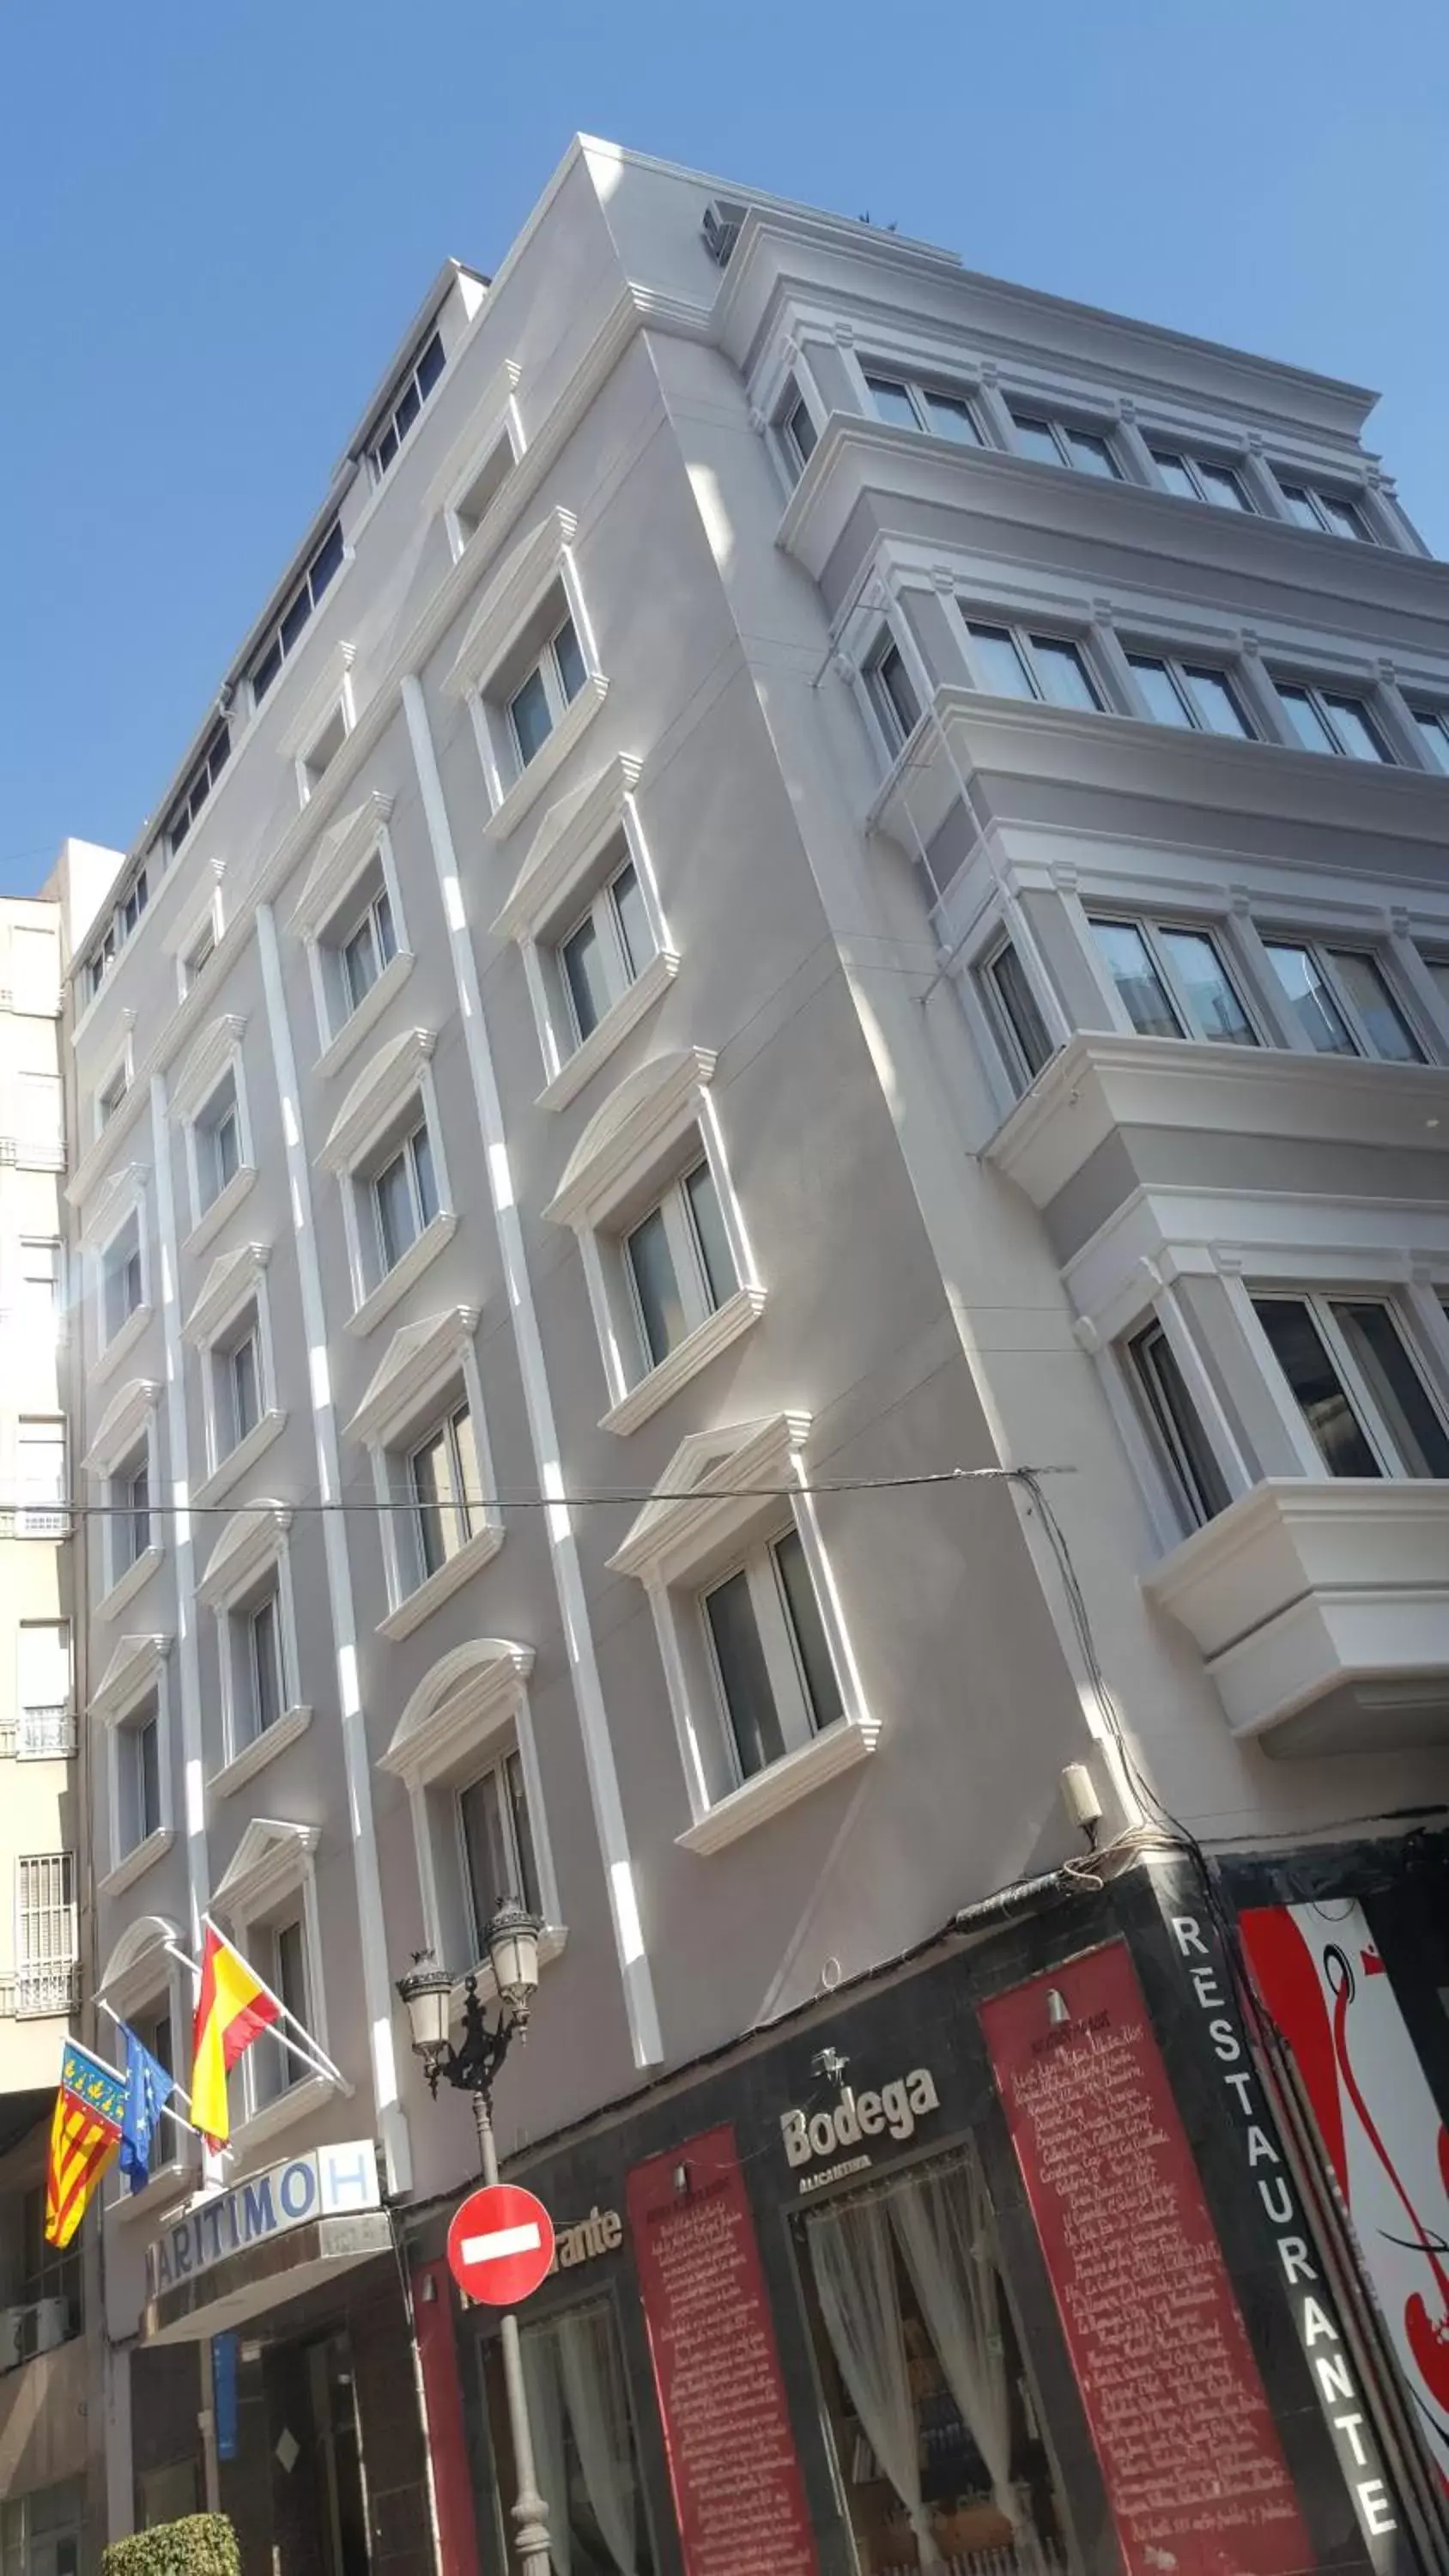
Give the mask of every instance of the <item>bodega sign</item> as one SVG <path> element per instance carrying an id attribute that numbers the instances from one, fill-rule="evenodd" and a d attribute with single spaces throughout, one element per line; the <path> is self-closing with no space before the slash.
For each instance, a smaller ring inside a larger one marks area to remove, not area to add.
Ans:
<path id="1" fill-rule="evenodd" d="M 794 2107 L 780 2114 L 781 2135 L 787 2161 L 792 2168 L 814 2168 L 800 2173 L 799 2191 L 806 2194 L 842 2176 L 871 2166 L 869 2143 L 886 2137 L 902 2146 L 914 2136 L 918 2120 L 940 2108 L 936 2084 L 929 2069 L 918 2068 L 875 2089 L 842 2086 L 834 2107 L 810 2111 Z"/>

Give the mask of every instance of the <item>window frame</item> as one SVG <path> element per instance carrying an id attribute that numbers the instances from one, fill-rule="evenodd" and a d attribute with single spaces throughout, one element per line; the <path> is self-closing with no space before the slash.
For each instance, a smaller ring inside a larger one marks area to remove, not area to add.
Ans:
<path id="1" fill-rule="evenodd" d="M 1383 1284 L 1362 1289 L 1340 1283 L 1296 1285 L 1274 1278 L 1248 1282 L 1247 1292 L 1260 1333 L 1264 1359 L 1303 1430 L 1299 1453 L 1316 1461 L 1310 1472 L 1326 1482 L 1340 1482 L 1323 1457 L 1296 1392 L 1260 1323 L 1259 1306 L 1268 1302 L 1297 1305 L 1306 1309 L 1320 1346 L 1365 1443 L 1377 1460 L 1380 1478 L 1387 1483 L 1429 1482 L 1403 1462 L 1392 1432 L 1332 1310 L 1338 1304 L 1371 1305 L 1385 1312 L 1429 1411 L 1449 1442 L 1449 1400 L 1439 1388 L 1402 1301 Z"/>
<path id="2" fill-rule="evenodd" d="M 1254 500 L 1239 458 L 1197 452 L 1191 447 L 1178 443 L 1167 433 L 1160 434 L 1144 431 L 1144 439 L 1157 480 L 1170 497 L 1183 498 L 1188 496 L 1174 493 L 1162 473 L 1163 456 L 1182 467 L 1193 486 L 1193 497 L 1204 506 L 1220 510 L 1226 515 L 1261 515 Z M 1231 478 L 1238 497 L 1236 506 L 1215 501 L 1204 487 L 1203 477 L 1207 468 Z"/>
<path id="3" fill-rule="evenodd" d="M 367 1448 L 378 1504 L 388 1607 L 377 1632 L 395 1641 L 407 1635 L 496 1555 L 504 1537 L 475 1340 L 478 1308 L 459 1304 L 422 1326 L 404 1327 L 395 1335 L 346 1432 Z M 403 1534 L 408 1524 L 407 1463 L 424 1434 L 459 1400 L 467 1401 L 482 1497 L 467 1540 L 428 1575 Z"/>
<path id="4" fill-rule="evenodd" d="M 1109 902 L 1099 903 L 1089 895 L 1083 897 L 1082 914 L 1089 936 L 1100 926 L 1119 926 L 1136 932 L 1141 938 L 1172 1015 L 1178 1020 L 1178 1041 L 1246 1054 L 1275 1043 L 1275 1033 L 1265 1026 L 1245 977 L 1235 969 L 1222 923 L 1199 912 L 1143 914 Z M 1207 940 L 1223 979 L 1237 1004 L 1250 1034 L 1244 1041 L 1209 1037 L 1196 1025 L 1187 988 L 1164 942 L 1164 934 L 1185 933 Z M 1139 1036 L 1105 953 L 1094 940 L 1093 963 L 1106 978 L 1122 1034 Z"/>
<path id="5" fill-rule="evenodd" d="M 528 1911 L 543 1915 L 541 1888 L 537 1884 L 530 1890 L 519 1843 L 509 1773 L 511 1764 L 518 1764 L 524 1810 L 528 1817 L 530 1847 L 533 1843 L 533 1819 L 529 1805 L 527 1777 L 521 1748 L 515 1739 L 497 1744 L 486 1761 L 451 1790 L 458 1843 L 458 1869 L 465 1917 L 471 1937 L 467 1945 L 475 1964 L 487 1954 L 487 1923 L 480 1921 L 478 1891 L 474 1883 L 463 1811 L 464 1796 L 491 1781 L 503 1841 L 512 1864 L 515 1883 L 511 1893 Z M 540 1878 L 535 1850 L 529 1849 L 535 1883 Z"/>
<path id="6" fill-rule="evenodd" d="M 373 490 L 380 487 L 398 456 L 405 440 L 422 415 L 427 400 L 446 371 L 448 360 L 439 321 L 435 322 L 390 396 L 377 431 L 368 440 L 366 450 Z M 423 370 L 435 348 L 437 352 L 437 364 L 423 384 Z M 399 423 L 399 416 L 412 393 L 417 396 L 406 422 Z M 385 458 L 380 452 L 390 436 L 393 445 Z"/>
<path id="7" fill-rule="evenodd" d="M 370 1332 L 451 1238 L 457 1226 L 432 1069 L 436 1032 L 413 1028 L 380 1049 L 355 1080 L 316 1160 L 338 1176 L 354 1306 L 344 1328 L 356 1336 Z M 418 1135 L 425 1133 L 437 1205 L 387 1267 L 379 1267 L 387 1249 L 376 1186 L 402 1155 L 410 1208 L 415 1219 L 424 1212 L 415 1145 Z"/>
<path id="8" fill-rule="evenodd" d="M 271 1937 L 274 1927 L 301 1917 L 309 2010 L 306 2027 L 323 2056 L 330 2054 L 324 1960 L 315 1866 L 319 1828 L 254 1817 L 244 1829 L 231 1863 L 212 1894 L 212 1910 L 245 1956 L 274 1967 Z M 264 2093 L 259 2079 L 273 2060 L 255 2046 L 240 2061 L 240 2104 L 234 2103 L 233 2146 L 252 2145 L 309 2116 L 333 2097 L 339 2087 L 332 2076 L 300 2069 L 296 2080 Z"/>
<path id="9" fill-rule="evenodd" d="M 887 620 L 874 637 L 860 667 L 861 681 L 874 722 L 891 765 L 895 764 L 920 723 L 925 712 L 915 671 L 892 624 Z M 893 660 L 916 712 L 908 727 L 885 676 L 885 666 Z"/>
<path id="10" fill-rule="evenodd" d="M 336 1070 L 376 1023 L 411 972 L 416 959 L 410 945 L 400 878 L 389 826 L 393 800 L 374 790 L 324 847 L 310 873 L 289 925 L 304 942 L 317 1021 L 319 1050 L 316 1070 L 325 1074 Z M 341 954 L 357 933 L 359 906 L 370 915 L 384 895 L 390 912 L 394 951 L 362 999 L 344 1012 L 337 1007 L 347 980 Z M 376 893 L 365 891 L 376 874 Z"/>
<path id="11" fill-rule="evenodd" d="M 14 1865 L 14 1915 L 15 2007 L 17 2017 L 53 2018 L 66 2016 L 75 2001 L 80 1963 L 79 1944 L 78 1856 L 74 1848 L 62 1848 L 50 1851 L 16 1853 Z M 27 1907 L 25 1871 L 43 1869 L 56 1862 L 61 1863 L 59 1892 L 53 1899 L 39 1893 L 34 1904 Z M 63 1936 L 58 1949 L 31 1956 L 26 1929 L 28 1920 L 42 1922 L 55 1917 Z M 24 1989 L 28 1977 L 44 1990 L 27 1999 Z"/>
<path id="12" fill-rule="evenodd" d="M 1075 631 L 1068 625 L 1055 627 L 1048 621 L 1035 633 L 1017 620 L 979 611 L 958 594 L 956 599 L 969 688 L 981 695 L 999 697 L 1003 694 L 975 676 L 978 665 L 973 661 L 974 627 L 1008 639 L 1028 685 L 1023 691 L 1011 693 L 1011 702 L 1043 706 L 1055 714 L 1106 714 L 1114 712 L 1112 696 L 1094 659 L 1091 628 Z M 1066 648 L 1073 655 L 1094 704 L 1088 709 L 1069 707 L 1047 693 L 1036 666 L 1036 648 L 1042 645 Z"/>
<path id="13" fill-rule="evenodd" d="M 527 447 L 516 396 L 520 370 L 515 362 L 506 362 L 500 378 L 494 378 L 495 385 L 506 384 L 506 392 L 492 410 L 486 431 L 471 443 L 464 466 L 454 474 L 448 486 L 442 512 L 449 551 L 455 564 L 492 519 L 513 474 Z M 488 488 L 483 508 L 475 514 L 471 507 L 479 488 L 486 480 Z M 508 455 L 500 473 L 492 471 L 505 448 Z"/>
<path id="14" fill-rule="evenodd" d="M 104 1728 L 109 1865 L 100 1882 L 102 1892 L 112 1899 L 129 1887 L 169 1850 L 176 1836 L 173 1791 L 174 1732 L 171 1693 L 171 1659 L 173 1640 L 168 1633 L 121 1639 L 91 1698 L 88 1715 Z M 144 1831 L 131 1830 L 138 1817 L 127 1818 L 126 1768 L 136 1759 L 135 1738 L 140 1726 L 153 1721 L 156 1728 L 158 1812 L 155 1823 Z"/>
<path id="15" fill-rule="evenodd" d="M 1123 653 L 1131 688 L 1142 719 L 1163 731 L 1191 731 L 1207 739 L 1259 742 L 1264 737 L 1231 661 L 1188 660 L 1185 654 L 1157 644 L 1132 644 L 1123 639 Z M 1242 728 L 1241 734 L 1229 733 L 1205 722 L 1193 697 L 1190 683 L 1200 674 L 1221 683 L 1237 714 Z M 1185 722 L 1180 728 L 1171 726 L 1155 713 L 1136 673 L 1142 663 L 1161 668 L 1183 712 Z"/>
<path id="16" fill-rule="evenodd" d="M 264 636 L 249 658 L 246 679 L 252 713 L 257 713 L 280 678 L 308 630 L 324 596 L 351 559 L 341 528 L 340 514 L 335 514 L 311 554 L 304 570 L 287 595 L 286 603 L 269 623 Z M 300 618 L 295 614 L 305 599 L 306 605 Z"/>
<path id="17" fill-rule="evenodd" d="M 1379 542 L 1364 507 L 1362 489 L 1345 493 L 1321 484 L 1315 474 L 1273 464 L 1270 468 L 1286 521 L 1306 533 L 1323 533 L 1343 541 L 1373 544 Z M 1293 493 L 1301 494 L 1308 503 L 1316 527 L 1305 530 L 1288 497 Z M 1351 532 L 1335 525 L 1328 516 L 1325 504 L 1329 499 L 1346 511 L 1355 524 Z"/>
<path id="18" fill-rule="evenodd" d="M 1374 942 L 1298 927 L 1280 927 L 1276 919 L 1256 924 L 1267 957 L 1275 1006 L 1282 1018 L 1293 1049 L 1325 1062 L 1358 1060 L 1381 1065 L 1432 1062 L 1431 1053 L 1386 958 Z M 1310 958 L 1351 1040 L 1351 1052 L 1314 1048 L 1279 977 L 1273 953 L 1279 947 L 1299 950 Z M 1367 958 L 1380 978 L 1390 1010 L 1400 1022 L 1416 1054 L 1410 1059 L 1383 1055 L 1373 1043 L 1367 1026 L 1337 968 L 1338 950 Z"/>
<path id="19" fill-rule="evenodd" d="M 1167 1324 L 1155 1308 L 1124 1333 L 1117 1347 L 1117 1361 L 1138 1425 L 1183 1536 L 1207 1526 L 1233 1503 L 1233 1487 L 1185 1376 Z M 1149 1373 L 1148 1343 L 1165 1353 L 1175 1385 L 1165 1384 L 1160 1372 Z M 1207 1478 L 1193 1455 L 1194 1439 L 1201 1445 Z M 1179 1400 L 1187 1409 L 1186 1425 L 1177 1415 Z"/>
<path id="20" fill-rule="evenodd" d="M 495 841 L 510 832 L 543 792 L 603 704 L 609 691 L 573 555 L 577 521 L 572 512 L 556 506 L 519 542 L 498 572 L 471 619 L 445 683 L 448 694 L 468 706 L 491 810 L 484 832 Z M 565 622 L 571 624 L 582 664 L 581 683 L 531 760 L 519 766 L 510 712 L 519 690 Z"/>
<path id="21" fill-rule="evenodd" d="M 779 453 L 792 489 L 799 480 L 819 443 L 824 424 L 816 416 L 816 404 L 812 394 L 807 394 L 799 374 L 791 368 L 780 390 L 773 413 L 772 426 Z M 797 426 L 802 417 L 809 430 L 808 443 L 802 443 Z"/>
<path id="22" fill-rule="evenodd" d="M 1066 470 L 1087 474 L 1094 480 L 1126 482 L 1128 478 L 1115 445 L 1116 423 L 1076 413 L 1075 405 L 1059 410 L 1047 396 L 1039 405 L 1038 397 L 1027 395 L 1016 396 L 1008 393 L 1003 397 L 1012 432 L 1012 453 L 1025 461 L 1044 462 L 1048 460 L 1031 456 L 1018 442 L 1018 433 L 1023 426 L 1022 414 L 1032 427 L 1046 428 L 1058 453 L 1058 463 Z M 1110 459 L 1110 473 L 1097 475 L 1092 468 L 1083 466 L 1070 454 L 1066 441 L 1072 434 L 1097 441 Z"/>
<path id="23" fill-rule="evenodd" d="M 1008 925 L 998 920 L 971 959 L 966 984 L 980 1011 L 1014 1101 L 1023 1098 L 1063 1044 L 1061 1036 L 1053 1038 L 1048 1013 L 1042 1009 L 1036 980 L 1024 957 L 1021 944 Z M 1039 1023 L 1045 1049 L 1040 1065 L 1032 1065 L 996 971 L 1005 956 L 1013 957 Z"/>
<path id="24" fill-rule="evenodd" d="M 263 1503 L 242 1508 L 226 1522 L 197 1584 L 197 1597 L 213 1611 L 219 1679 L 220 1761 L 209 1784 L 214 1794 L 228 1795 L 294 1741 L 311 1720 L 311 1705 L 303 1700 L 290 1542 L 292 1512 L 284 1505 Z M 262 1698 L 251 1662 L 255 1616 L 268 1602 L 275 1604 L 280 1706 L 267 1724 L 260 1724 Z M 239 1685 L 239 1669 L 248 1683 L 245 1700 Z"/>
<path id="25" fill-rule="evenodd" d="M 1424 764 L 1432 775 L 1449 777 L 1449 703 L 1406 697 L 1406 704 L 1416 739 L 1427 747 L 1430 733 L 1436 733 L 1443 747 L 1441 752 L 1429 751 Z"/>
<path id="26" fill-rule="evenodd" d="M 860 359 L 861 372 L 874 417 L 882 426 L 903 426 L 886 420 L 876 404 L 876 384 L 886 382 L 903 393 L 914 418 L 915 427 L 921 434 L 936 437 L 971 452 L 974 447 L 990 451 L 991 444 L 974 396 L 975 388 L 956 385 L 889 360 Z M 973 436 L 969 439 L 954 439 L 952 433 L 935 428 L 927 407 L 932 397 L 957 407 L 969 420 Z"/>
<path id="27" fill-rule="evenodd" d="M 1304 677 L 1294 672 L 1269 668 L 1268 679 L 1281 713 L 1286 747 L 1315 757 L 1330 756 L 1342 758 L 1364 769 L 1404 766 L 1373 704 L 1373 688 Z M 1370 737 L 1378 745 L 1378 758 L 1372 761 L 1345 747 L 1334 728 L 1333 703 L 1338 699 L 1358 712 Z M 1330 740 L 1321 750 L 1302 741 L 1284 702 L 1285 689 L 1304 698 Z"/>
<path id="28" fill-rule="evenodd" d="M 717 1570 L 695 1596 L 695 1607 L 734 1790 L 774 1766 L 768 1762 L 747 1773 L 740 1745 L 738 1720 L 730 1695 L 709 1610 L 709 1600 L 743 1576 L 782 1744 L 777 1762 L 803 1750 L 843 1714 L 843 1706 L 823 1719 L 815 1707 L 796 1622 L 778 1561 L 778 1551 L 789 1536 L 801 1541 L 793 1515 L 759 1538 L 734 1561 Z"/>

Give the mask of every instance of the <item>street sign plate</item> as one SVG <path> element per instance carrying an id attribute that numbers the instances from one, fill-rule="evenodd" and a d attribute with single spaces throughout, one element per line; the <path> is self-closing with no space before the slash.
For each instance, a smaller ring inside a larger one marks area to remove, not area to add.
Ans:
<path id="1" fill-rule="evenodd" d="M 447 2258 L 454 2278 L 472 2300 L 498 2307 L 513 2307 L 532 2295 L 550 2270 L 554 2253 L 554 2228 L 545 2207 L 534 2195 L 519 2186 L 500 2184 L 475 2191 L 455 2212 L 448 2231 Z"/>

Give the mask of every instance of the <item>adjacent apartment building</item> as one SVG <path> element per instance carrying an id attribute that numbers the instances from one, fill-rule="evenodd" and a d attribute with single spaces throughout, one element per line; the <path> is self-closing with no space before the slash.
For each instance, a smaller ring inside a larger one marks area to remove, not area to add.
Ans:
<path id="1" fill-rule="evenodd" d="M 103 2213 L 109 2527 L 221 2497 L 254 2570 L 503 2572 L 516 2483 L 491 2310 L 460 2308 L 441 2253 L 473 2156 L 466 2106 L 423 2085 L 394 1983 L 426 1946 L 463 1979 L 505 1894 L 544 1925 L 531 2034 L 498 2079 L 499 2147 L 552 2208 L 561 2250 L 523 2335 L 534 2442 L 560 2576 L 884 2576 L 897 2569 L 1426 2570 L 1445 2549 L 1445 1751 L 1449 1703 L 1449 591 L 1364 439 L 1362 390 L 972 274 L 955 255 L 578 140 L 494 278 L 444 268 L 77 956 L 69 982 L 67 1230 L 97 1988 L 183 2077 L 196 1939 L 210 1913 L 318 2038 L 338 2082 L 260 2042 L 233 2075 L 233 2151 L 220 2185 L 171 2136 L 148 2188 Z"/>

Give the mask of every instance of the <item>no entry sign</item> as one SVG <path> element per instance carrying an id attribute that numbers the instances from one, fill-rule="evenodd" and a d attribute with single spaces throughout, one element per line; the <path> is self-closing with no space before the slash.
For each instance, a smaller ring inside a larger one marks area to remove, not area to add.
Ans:
<path id="1" fill-rule="evenodd" d="M 448 2231 L 447 2260 L 459 2287 L 475 2301 L 499 2307 L 512 2307 L 529 2297 L 547 2275 L 554 2256 L 554 2227 L 541 2201 L 522 2187 L 500 2184 L 475 2191 L 455 2212 Z"/>

